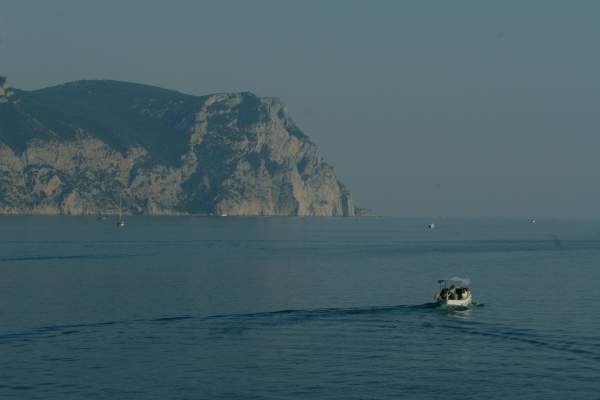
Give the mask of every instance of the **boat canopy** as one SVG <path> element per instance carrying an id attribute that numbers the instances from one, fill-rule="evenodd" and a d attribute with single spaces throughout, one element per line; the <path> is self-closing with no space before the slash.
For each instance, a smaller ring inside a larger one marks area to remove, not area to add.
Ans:
<path id="1" fill-rule="evenodd" d="M 451 284 L 449 285 L 462 286 L 468 286 L 470 283 L 470 279 L 466 278 L 457 277 L 453 277 L 451 278 L 438 280 L 438 284 L 442 285 L 442 284 L 446 285 Z"/>

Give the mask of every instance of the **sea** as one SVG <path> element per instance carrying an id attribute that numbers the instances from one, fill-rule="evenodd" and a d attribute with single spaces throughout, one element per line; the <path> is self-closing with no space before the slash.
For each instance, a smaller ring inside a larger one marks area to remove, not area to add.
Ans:
<path id="1" fill-rule="evenodd" d="M 125 228 L 117 228 L 114 218 L 5 216 L 0 218 L 0 399 L 437 399 L 600 399 L 600 221 L 536 220 L 483 220 L 437 219 L 434 229 L 427 229 L 430 220 L 391 218 L 347 218 L 129 217 Z M 467 309 L 440 308 L 432 302 L 439 278 L 468 278 L 475 304 Z"/>

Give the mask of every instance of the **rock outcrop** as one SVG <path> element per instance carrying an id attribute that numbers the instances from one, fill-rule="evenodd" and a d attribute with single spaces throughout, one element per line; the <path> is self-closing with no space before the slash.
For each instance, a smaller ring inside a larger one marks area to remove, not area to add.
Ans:
<path id="1" fill-rule="evenodd" d="M 2 95 L 4 102 L 0 103 L 0 213 L 19 214 L 58 214 L 73 215 L 115 213 L 120 202 L 126 212 L 155 215 L 171 215 L 190 214 L 338 216 L 353 216 L 354 210 L 351 195 L 336 176 L 333 168 L 324 161 L 317 148 L 292 120 L 283 104 L 275 98 L 260 98 L 250 93 L 222 94 L 198 97 L 148 86 L 112 81 L 80 81 L 36 91 L 11 90 L 11 96 Z"/>
<path id="2" fill-rule="evenodd" d="M 9 89 L 7 82 L 7 78 L 2 76 L 0 76 L 0 103 L 5 103 L 8 101 L 8 97 L 12 94 Z"/>

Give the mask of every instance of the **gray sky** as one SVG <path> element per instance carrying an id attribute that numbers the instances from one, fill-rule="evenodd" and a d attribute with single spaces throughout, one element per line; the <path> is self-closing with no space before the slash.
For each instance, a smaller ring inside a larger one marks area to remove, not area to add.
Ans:
<path id="1" fill-rule="evenodd" d="M 31 89 L 79 79 L 107 78 L 153 84 L 193 94 L 249 90 L 263 96 L 282 97 L 297 123 L 315 142 L 354 194 L 358 204 L 387 215 L 439 217 L 445 216 L 556 217 L 600 217 L 599 151 L 600 59 L 600 2 L 594 1 L 327 1 L 132 1 L 0 0 L 0 74 L 6 74 L 15 87 Z"/>

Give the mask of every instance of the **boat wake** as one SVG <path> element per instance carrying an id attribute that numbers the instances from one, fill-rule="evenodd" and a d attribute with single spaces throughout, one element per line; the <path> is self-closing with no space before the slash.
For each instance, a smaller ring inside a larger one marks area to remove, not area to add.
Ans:
<path id="1" fill-rule="evenodd" d="M 31 330 L 20 332 L 0 334 L 0 345 L 11 340 L 27 338 L 32 339 L 36 337 L 42 338 L 53 337 L 67 334 L 82 333 L 86 330 L 108 327 L 143 324 L 165 325 L 190 321 L 201 324 L 214 323 L 236 323 L 242 326 L 250 324 L 258 324 L 269 326 L 301 322 L 318 319 L 374 315 L 388 313 L 406 313 L 433 310 L 439 307 L 437 303 L 425 303 L 417 305 L 377 306 L 365 307 L 337 308 L 305 309 L 289 309 L 252 313 L 239 313 L 208 315 L 178 315 L 147 319 L 130 319 L 71 324 L 51 325 L 32 328 Z"/>
<path id="2" fill-rule="evenodd" d="M 557 332 L 532 330 L 477 320 L 475 310 L 485 305 L 474 301 L 468 308 L 448 307 L 432 302 L 412 305 L 378 306 L 342 308 L 302 309 L 289 309 L 252 313 L 240 313 L 209 315 L 175 315 L 152 318 L 107 321 L 73 324 L 43 326 L 20 332 L 0 334 L 0 346 L 26 346 L 38 341 L 54 342 L 78 340 L 72 338 L 77 336 L 94 337 L 120 337 L 126 331 L 136 340 L 149 340 L 159 336 L 167 340 L 179 340 L 183 337 L 221 341 L 237 340 L 244 335 L 246 339 L 282 335 L 319 335 L 334 331 L 340 334 L 365 338 L 374 336 L 384 338 L 392 345 L 401 337 L 409 338 L 418 335 L 435 343 L 441 339 L 452 340 L 452 331 L 463 338 L 469 338 L 486 345 L 510 343 L 533 347 L 583 358 L 589 361 L 600 362 L 600 342 L 596 339 Z"/>

